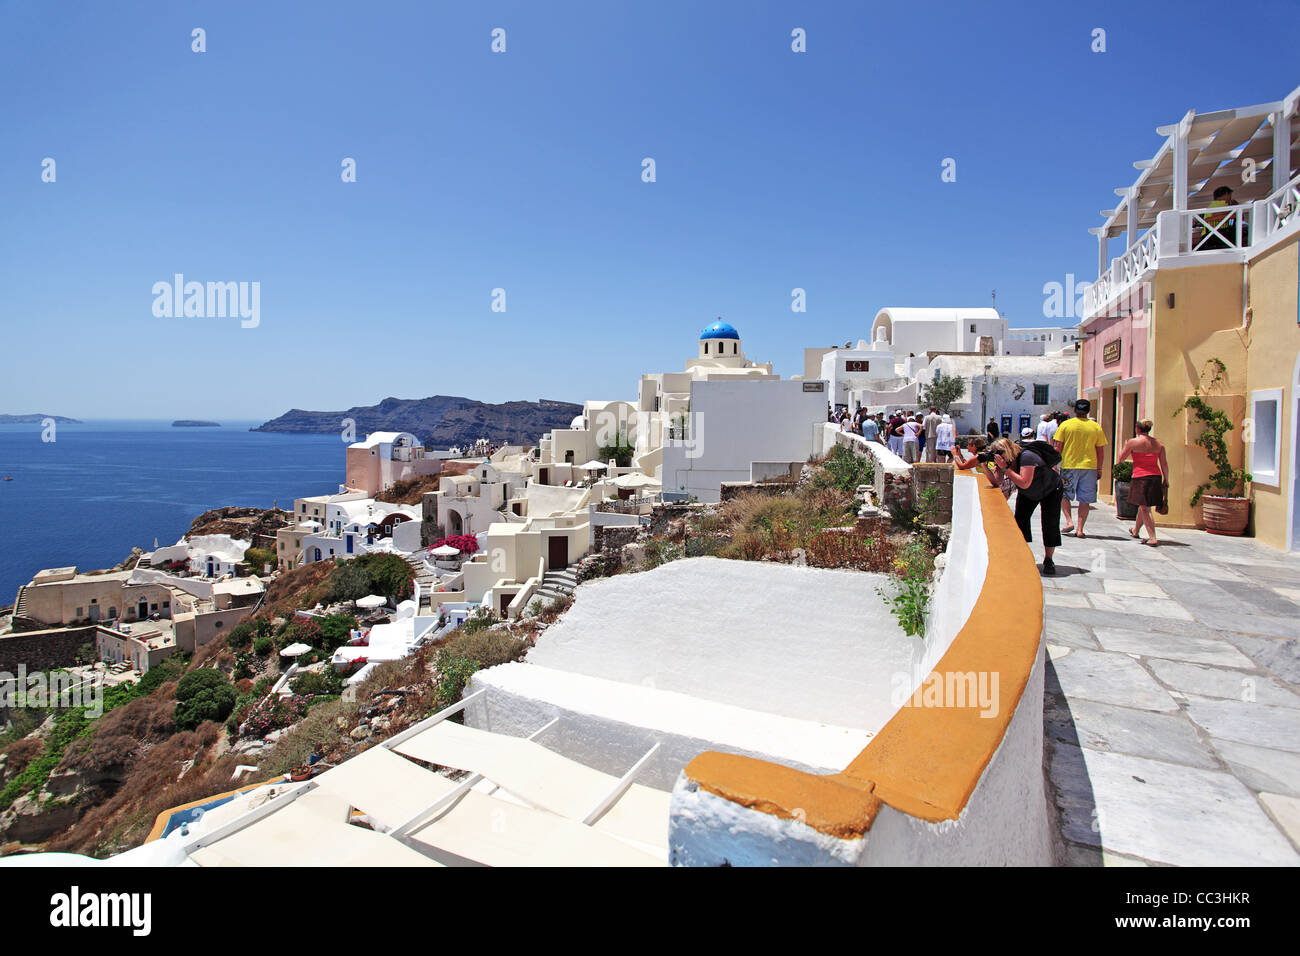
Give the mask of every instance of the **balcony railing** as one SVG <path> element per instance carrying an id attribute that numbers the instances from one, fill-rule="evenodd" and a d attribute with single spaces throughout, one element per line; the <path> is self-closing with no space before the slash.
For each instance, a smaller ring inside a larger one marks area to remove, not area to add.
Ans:
<path id="1" fill-rule="evenodd" d="M 1132 291 L 1135 283 L 1165 260 L 1180 257 L 1247 250 L 1264 246 L 1280 231 L 1300 221 L 1300 174 L 1269 197 L 1251 204 L 1205 208 L 1193 210 L 1166 210 L 1159 213 L 1156 223 L 1138 238 L 1087 290 L 1084 297 L 1084 319 L 1092 317 L 1121 296 Z"/>
<path id="2" fill-rule="evenodd" d="M 1279 190 L 1256 206 L 1263 206 L 1266 235 L 1271 235 L 1297 220 L 1297 213 L 1300 213 L 1300 176 L 1297 176 Z"/>

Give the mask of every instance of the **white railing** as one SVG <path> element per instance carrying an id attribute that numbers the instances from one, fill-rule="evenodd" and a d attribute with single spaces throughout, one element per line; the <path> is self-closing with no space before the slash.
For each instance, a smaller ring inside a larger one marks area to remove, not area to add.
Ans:
<path id="1" fill-rule="evenodd" d="M 1182 226 L 1180 251 L 1191 253 L 1208 251 L 1246 248 L 1250 244 L 1249 229 L 1250 205 L 1233 205 L 1181 212 Z"/>
<path id="2" fill-rule="evenodd" d="M 1119 259 L 1120 265 L 1119 286 L 1125 286 L 1141 277 L 1147 271 L 1156 267 L 1159 253 L 1159 226 L 1158 222 L 1141 235 L 1138 239 Z"/>
<path id="3" fill-rule="evenodd" d="M 1084 309 L 1085 317 L 1092 315 L 1111 298 L 1111 278 L 1114 268 L 1106 270 L 1098 279 L 1089 286 L 1084 295 Z"/>
<path id="4" fill-rule="evenodd" d="M 1298 175 L 1280 189 L 1262 201 L 1257 207 L 1263 206 L 1264 230 L 1260 239 L 1270 236 L 1300 218 L 1300 175 Z"/>

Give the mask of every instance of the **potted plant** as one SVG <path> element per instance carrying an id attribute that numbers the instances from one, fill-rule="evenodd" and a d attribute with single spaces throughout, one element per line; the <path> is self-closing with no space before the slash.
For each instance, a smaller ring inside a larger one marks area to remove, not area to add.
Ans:
<path id="1" fill-rule="evenodd" d="M 1112 468 L 1112 477 L 1114 484 L 1114 499 L 1117 518 L 1124 520 L 1131 520 L 1137 517 L 1137 506 L 1128 503 L 1128 495 L 1133 473 L 1133 462 L 1125 460 L 1114 464 Z"/>
<path id="2" fill-rule="evenodd" d="M 1227 414 L 1210 406 L 1202 396 L 1199 388 L 1176 410 L 1175 415 L 1186 409 L 1193 417 L 1193 421 L 1202 423 L 1203 429 L 1194 443 L 1205 449 L 1215 469 L 1207 481 L 1196 488 L 1190 501 L 1191 506 L 1201 503 L 1203 520 L 1209 533 L 1238 536 L 1243 533 L 1249 521 L 1249 498 L 1244 495 L 1244 486 L 1252 482 L 1253 476 L 1245 470 L 1232 467 L 1225 435 L 1234 428 Z M 1211 383 L 1216 384 L 1223 379 L 1226 369 L 1222 361 L 1213 358 L 1209 364 L 1217 369 Z M 1213 489 L 1217 494 L 1205 494 Z"/>

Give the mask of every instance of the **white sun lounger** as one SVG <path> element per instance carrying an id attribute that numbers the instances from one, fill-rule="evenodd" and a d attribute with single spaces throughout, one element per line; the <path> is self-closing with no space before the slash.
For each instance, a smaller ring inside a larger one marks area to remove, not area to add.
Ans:
<path id="1" fill-rule="evenodd" d="M 380 747 L 373 747 L 314 778 L 318 792 L 347 800 L 356 808 L 388 827 L 397 826 L 454 789 L 457 784 L 446 777 L 421 767 L 391 750 Z"/>
<path id="2" fill-rule="evenodd" d="M 491 866 L 664 866 L 666 861 L 614 837 L 569 819 L 470 790 L 465 793 L 441 816 L 416 831 L 408 838 L 412 843 L 425 845 L 435 860 L 445 854 Z"/>
<path id="3" fill-rule="evenodd" d="M 201 866 L 438 866 L 436 861 L 384 835 L 345 822 L 350 808 L 347 800 L 310 791 L 284 807 L 213 843 L 193 851 L 189 859 Z"/>
<path id="4" fill-rule="evenodd" d="M 530 740 L 481 731 L 444 721 L 399 744 L 396 750 L 421 760 L 476 773 L 531 804 L 578 823 L 589 822 L 598 806 L 618 786 L 619 779 L 570 760 Z M 596 816 L 592 825 L 598 830 L 666 852 L 670 794 L 632 783 L 608 809 Z"/>

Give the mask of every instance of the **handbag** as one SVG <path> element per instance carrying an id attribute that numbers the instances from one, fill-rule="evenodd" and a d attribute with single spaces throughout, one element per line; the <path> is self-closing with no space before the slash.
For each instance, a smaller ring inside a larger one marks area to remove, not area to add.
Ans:
<path id="1" fill-rule="evenodd" d="M 1167 480 L 1162 483 L 1162 495 L 1160 504 L 1157 507 L 1157 513 L 1161 515 L 1167 515 L 1169 510 L 1168 501 L 1169 486 Z"/>

